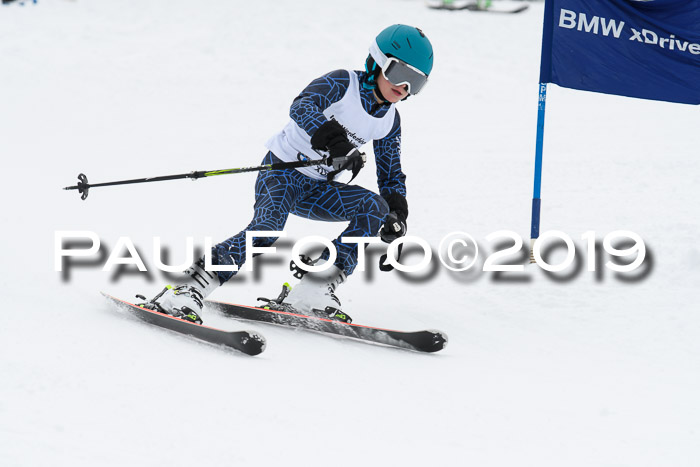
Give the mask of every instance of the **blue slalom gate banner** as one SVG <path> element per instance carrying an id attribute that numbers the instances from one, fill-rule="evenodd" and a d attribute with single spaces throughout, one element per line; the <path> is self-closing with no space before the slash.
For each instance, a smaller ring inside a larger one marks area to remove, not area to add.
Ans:
<path id="1" fill-rule="evenodd" d="M 700 104 L 700 0 L 546 0 L 544 17 L 538 107 L 535 171 L 531 222 L 531 262 L 535 262 L 532 251 L 535 240 L 539 237 L 541 200 L 542 160 L 547 83 L 554 83 L 563 87 L 623 96 L 688 104 Z"/>
<path id="2" fill-rule="evenodd" d="M 540 77 L 540 83 L 552 82 L 563 87 L 639 98 L 700 105 L 700 0 L 547 0 L 545 10 Z"/>

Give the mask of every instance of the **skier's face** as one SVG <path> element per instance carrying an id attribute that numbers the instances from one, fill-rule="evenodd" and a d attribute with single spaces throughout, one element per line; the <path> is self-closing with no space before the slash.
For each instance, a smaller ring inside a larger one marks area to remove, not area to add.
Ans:
<path id="1" fill-rule="evenodd" d="M 377 84 L 380 91 L 387 101 L 394 103 L 398 102 L 403 99 L 408 95 L 407 85 L 395 86 L 384 77 L 383 73 L 379 73 L 379 75 L 377 78 Z"/>

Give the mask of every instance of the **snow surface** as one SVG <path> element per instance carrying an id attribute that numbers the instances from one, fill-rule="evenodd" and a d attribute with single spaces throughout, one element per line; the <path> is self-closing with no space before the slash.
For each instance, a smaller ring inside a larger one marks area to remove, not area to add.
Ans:
<path id="1" fill-rule="evenodd" d="M 161 331 L 110 308 L 98 294 L 102 290 L 127 298 L 139 292 L 151 295 L 172 279 L 154 269 L 152 238 L 159 235 L 171 252 L 170 263 L 185 261 L 185 237 L 225 239 L 247 225 L 252 212 L 254 174 L 94 189 L 86 202 L 63 190 L 82 171 L 94 182 L 253 165 L 263 159 L 265 140 L 286 122 L 290 100 L 313 78 L 334 68 L 361 68 L 372 36 L 397 21 L 421 26 L 434 43 L 436 66 L 424 93 L 399 105 L 403 124 L 403 162 L 409 185 L 409 229 L 436 248 L 444 235 L 461 229 L 477 239 L 484 255 L 495 249 L 485 236 L 503 228 L 529 238 L 542 3 L 519 15 L 492 15 L 428 10 L 421 1 L 383 0 L 269 2 L 157 0 L 86 1 L 42 0 L 36 5 L 0 7 L 0 152 L 2 156 L 2 284 L 4 317 L 0 328 L 0 462 L 3 466 L 250 465 L 698 466 L 700 459 L 700 320 L 697 303 L 699 279 L 700 116 L 696 107 L 580 92 L 549 86 L 545 140 L 542 229 L 565 231 L 583 249 L 582 233 L 596 230 L 598 239 L 619 228 L 638 233 L 651 251 L 644 276 L 585 271 L 564 271 L 555 282 L 535 266 L 501 276 L 477 270 L 456 274 L 436 263 L 432 274 L 358 273 L 339 292 L 355 322 L 407 330 L 438 328 L 450 334 L 449 346 L 438 354 L 424 355 L 278 328 L 240 323 L 205 311 L 205 323 L 228 329 L 254 328 L 266 336 L 270 345 L 260 357 L 247 357 Z M 150 269 L 150 274 L 103 272 L 98 257 L 90 267 L 71 267 L 67 276 L 54 270 L 54 234 L 61 230 L 91 230 L 101 237 L 104 255 L 111 253 L 120 236 L 131 237 Z M 256 273 L 241 274 L 211 297 L 223 301 L 254 303 L 258 295 L 275 295 L 290 273 L 286 271 L 291 242 L 281 243 L 280 254 L 256 262 Z M 290 218 L 287 229 L 290 241 L 314 233 L 332 238 L 344 227 Z M 371 163 L 356 183 L 376 187 Z"/>

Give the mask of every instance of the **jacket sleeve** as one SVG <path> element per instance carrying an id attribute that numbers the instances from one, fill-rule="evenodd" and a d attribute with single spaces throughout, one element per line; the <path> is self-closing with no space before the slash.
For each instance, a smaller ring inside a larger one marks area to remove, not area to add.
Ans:
<path id="1" fill-rule="evenodd" d="M 342 99 L 349 86 L 350 79 L 347 70 L 335 70 L 312 81 L 294 100 L 290 108 L 290 116 L 309 136 L 313 136 L 320 126 L 328 121 L 322 112 L 332 104 Z"/>
<path id="2" fill-rule="evenodd" d="M 379 140 L 374 140 L 374 151 L 377 170 L 377 174 L 379 193 L 386 199 L 399 195 L 404 198 L 406 197 L 406 187 L 405 183 L 406 177 L 402 171 L 400 158 L 401 134 L 400 115 L 396 112 L 393 127 L 387 136 Z"/>

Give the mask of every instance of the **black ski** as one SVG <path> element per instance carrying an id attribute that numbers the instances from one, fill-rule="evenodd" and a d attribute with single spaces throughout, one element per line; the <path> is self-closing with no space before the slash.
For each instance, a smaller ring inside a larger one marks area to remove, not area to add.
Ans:
<path id="1" fill-rule="evenodd" d="M 214 344 L 227 346 L 249 355 L 257 355 L 264 351 L 266 344 L 264 337 L 257 333 L 249 331 L 227 331 L 197 324 L 144 308 L 101 292 L 107 299 L 118 307 L 135 315 L 139 318 L 149 323 L 172 331 L 191 336 L 200 340 Z"/>
<path id="2" fill-rule="evenodd" d="M 328 335 L 345 337 L 371 343 L 421 352 L 436 352 L 443 349 L 446 345 L 448 340 L 446 334 L 435 330 L 426 330 L 411 332 L 398 331 L 354 324 L 349 324 L 324 318 L 308 316 L 289 312 L 272 310 L 207 300 L 205 304 L 209 309 L 216 310 L 230 317 L 247 320 L 303 329 L 323 333 Z"/>

